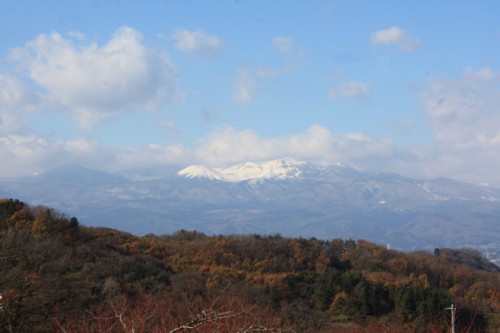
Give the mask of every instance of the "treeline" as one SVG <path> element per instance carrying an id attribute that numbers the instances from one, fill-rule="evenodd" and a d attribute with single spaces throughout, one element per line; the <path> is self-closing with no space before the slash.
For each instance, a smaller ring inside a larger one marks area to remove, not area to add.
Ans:
<path id="1" fill-rule="evenodd" d="M 103 228 L 91 228 L 80 225 L 77 220 L 47 207 L 33 207 L 17 200 L 3 199 L 0 205 L 0 331 L 13 332 L 322 332 L 450 332 L 450 312 L 446 310 L 452 304 L 458 307 L 455 332 L 500 332 L 500 275 L 498 267 L 490 263 L 474 250 L 437 249 L 432 253 L 421 251 L 406 253 L 388 249 L 362 240 L 323 240 L 254 235 L 209 236 L 193 231 L 180 231 L 172 235 L 138 237 L 124 232 Z"/>

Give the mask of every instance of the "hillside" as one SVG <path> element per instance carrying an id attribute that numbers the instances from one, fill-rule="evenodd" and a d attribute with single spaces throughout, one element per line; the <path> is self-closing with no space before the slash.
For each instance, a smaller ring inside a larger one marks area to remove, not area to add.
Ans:
<path id="1" fill-rule="evenodd" d="M 277 235 L 245 235 L 207 236 L 198 232 L 183 230 L 170 235 L 148 235 L 141 237 L 113 229 L 87 227 L 57 211 L 43 206 L 32 206 L 16 200 L 0 200 L 0 285 L 0 330 L 8 332 L 315 332 L 444 332 L 450 329 L 449 312 L 443 310 L 453 303 L 457 306 L 457 332 L 498 332 L 500 328 L 500 270 L 480 256 L 476 251 L 440 248 L 432 252 L 399 252 L 362 240 L 288 238 Z"/>

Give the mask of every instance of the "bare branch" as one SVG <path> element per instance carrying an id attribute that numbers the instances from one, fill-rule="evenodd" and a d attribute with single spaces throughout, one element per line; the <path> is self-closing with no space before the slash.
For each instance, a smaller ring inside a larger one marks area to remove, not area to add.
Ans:
<path id="1" fill-rule="evenodd" d="M 238 333 L 295 333 L 295 331 L 289 329 L 275 328 L 268 328 L 264 326 L 259 326 L 253 325 L 251 326 L 243 329 L 237 332 Z"/>
<path id="2" fill-rule="evenodd" d="M 63 333 L 67 333 L 67 332 L 63 327 L 58 319 L 53 317 L 49 317 L 54 321 L 52 322 L 55 322 L 59 328 Z"/>
<path id="3" fill-rule="evenodd" d="M 231 311 L 225 311 L 219 312 L 211 310 L 213 304 L 211 304 L 209 308 L 202 310 L 199 314 L 195 315 L 193 319 L 188 323 L 178 327 L 168 332 L 171 333 L 182 332 L 198 328 L 200 326 L 207 323 L 216 322 L 240 316 L 241 315 L 249 315 L 249 312 L 246 310 L 242 310 L 237 312 Z"/>

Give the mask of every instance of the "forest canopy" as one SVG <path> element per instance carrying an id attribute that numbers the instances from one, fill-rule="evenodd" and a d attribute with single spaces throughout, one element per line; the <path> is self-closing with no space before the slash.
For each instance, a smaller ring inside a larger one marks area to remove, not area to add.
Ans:
<path id="1" fill-rule="evenodd" d="M 445 309 L 453 304 L 457 307 L 455 332 L 498 332 L 500 328 L 500 270 L 474 250 L 440 248 L 431 253 L 423 251 L 399 252 L 363 240 L 286 238 L 279 235 L 248 235 L 210 236 L 194 231 L 183 230 L 171 235 L 148 235 L 141 237 L 116 230 L 82 226 L 77 219 L 43 206 L 33 206 L 14 199 L 2 199 L 0 206 L 0 330 L 7 332 L 299 332 L 446 332 L 451 328 L 450 312 Z"/>

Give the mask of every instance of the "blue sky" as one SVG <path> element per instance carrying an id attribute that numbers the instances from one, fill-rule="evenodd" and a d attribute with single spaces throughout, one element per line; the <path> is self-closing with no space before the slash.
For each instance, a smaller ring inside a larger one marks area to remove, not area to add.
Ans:
<path id="1" fill-rule="evenodd" d="M 450 177 L 466 181 L 500 186 L 500 26 L 498 1 L 173 1 L 46 1 L 2 0 L 0 5 L 0 173 L 5 177 L 30 175 L 70 162 L 110 171 L 143 167 L 184 166 L 195 163 L 221 167 L 250 160 L 257 161 L 286 157 L 323 164 L 339 164 L 398 173 L 419 178 Z"/>

